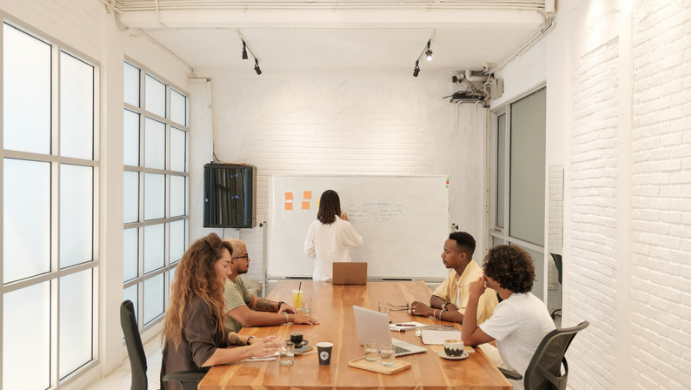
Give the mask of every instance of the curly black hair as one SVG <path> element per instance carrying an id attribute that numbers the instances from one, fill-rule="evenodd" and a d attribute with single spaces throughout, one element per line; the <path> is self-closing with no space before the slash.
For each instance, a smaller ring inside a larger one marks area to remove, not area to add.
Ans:
<path id="1" fill-rule="evenodd" d="M 484 267 L 484 275 L 499 283 L 500 287 L 511 291 L 515 293 L 526 293 L 531 291 L 535 277 L 535 272 L 533 260 L 527 252 L 517 246 L 509 245 L 501 245 L 491 249 L 485 258 Z"/>

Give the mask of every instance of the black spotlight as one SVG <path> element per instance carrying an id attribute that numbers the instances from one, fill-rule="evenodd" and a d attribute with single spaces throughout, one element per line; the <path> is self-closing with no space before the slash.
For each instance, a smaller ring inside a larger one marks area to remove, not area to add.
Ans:
<path id="1" fill-rule="evenodd" d="M 414 77 L 418 77 L 418 75 L 420 71 L 419 65 L 419 61 L 416 61 L 416 62 L 413 74 Z"/>
<path id="2" fill-rule="evenodd" d="M 255 59 L 255 64 L 254 69 L 258 76 L 262 74 L 262 72 L 259 66 L 258 61 L 259 60 Z"/>
<path id="3" fill-rule="evenodd" d="M 242 41 L 243 46 L 242 51 L 242 58 L 243 60 L 247 60 L 248 59 L 248 55 L 245 41 L 243 39 Z"/>

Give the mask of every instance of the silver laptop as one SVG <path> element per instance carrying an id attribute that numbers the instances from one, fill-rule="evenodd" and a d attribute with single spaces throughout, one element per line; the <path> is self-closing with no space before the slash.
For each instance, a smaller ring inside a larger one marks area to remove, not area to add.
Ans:
<path id="1" fill-rule="evenodd" d="M 392 343 L 396 349 L 395 356 L 401 356 L 419 353 L 426 352 L 426 348 L 411 344 L 391 337 L 391 331 L 389 327 L 388 315 L 357 306 L 353 306 L 356 328 L 360 345 L 364 345 L 366 340 L 374 339 L 379 341 L 379 343 Z"/>

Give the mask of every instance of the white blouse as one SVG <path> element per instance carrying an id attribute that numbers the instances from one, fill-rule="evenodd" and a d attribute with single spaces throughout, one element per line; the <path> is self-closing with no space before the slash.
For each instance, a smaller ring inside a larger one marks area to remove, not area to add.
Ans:
<path id="1" fill-rule="evenodd" d="M 350 255 L 349 246 L 358 247 L 363 246 L 363 238 L 348 221 L 345 221 L 336 215 L 335 220 L 332 224 L 323 224 L 318 220 L 314 221 L 309 227 L 304 246 L 305 253 L 310 257 L 315 259 L 314 266 L 313 281 L 325 281 L 332 278 L 332 263 L 337 262 L 348 262 L 352 261 Z"/>

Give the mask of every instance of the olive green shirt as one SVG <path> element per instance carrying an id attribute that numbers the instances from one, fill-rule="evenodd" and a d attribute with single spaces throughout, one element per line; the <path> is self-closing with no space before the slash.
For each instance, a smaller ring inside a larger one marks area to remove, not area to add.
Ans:
<path id="1" fill-rule="evenodd" d="M 228 312 L 243 305 L 247 305 L 251 301 L 252 295 L 245 285 L 241 277 L 237 276 L 234 282 L 227 278 L 224 288 L 225 308 L 226 315 L 224 322 L 225 327 L 229 331 L 239 332 L 242 328 L 242 324 L 230 316 Z"/>

